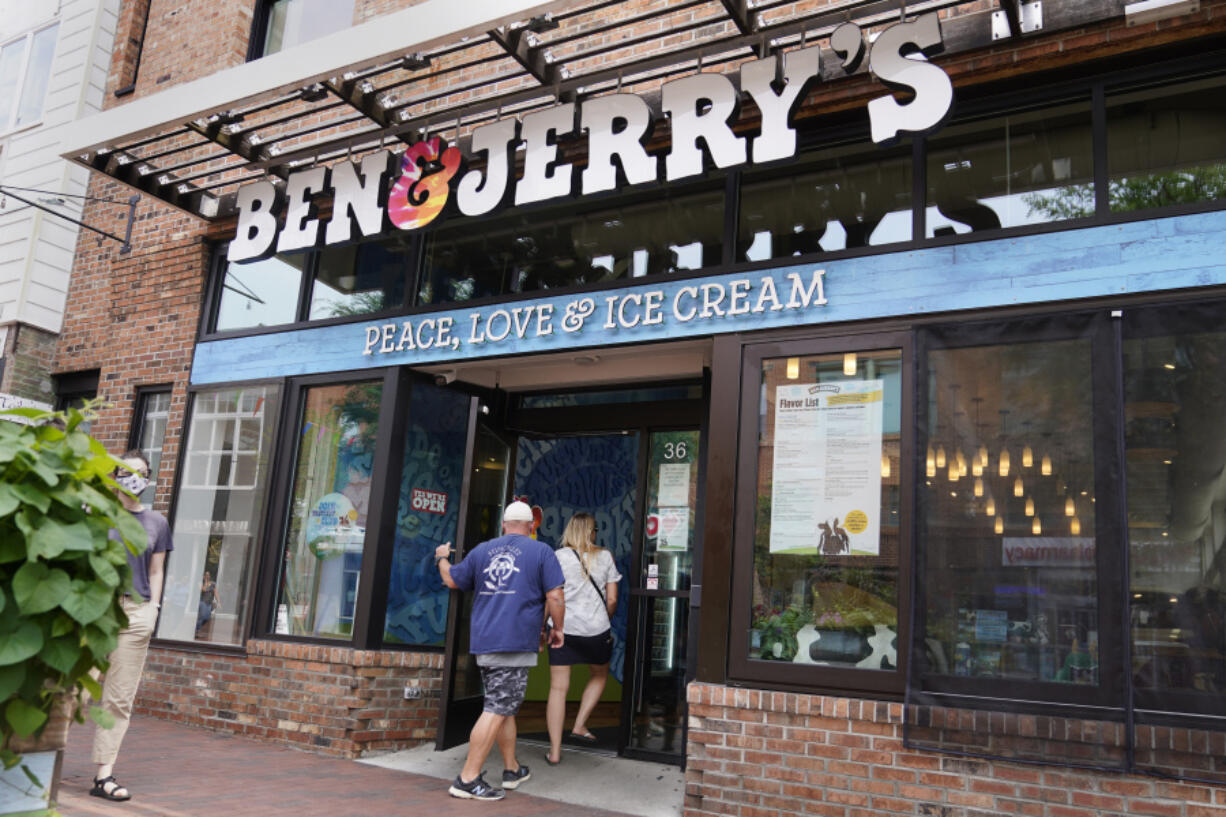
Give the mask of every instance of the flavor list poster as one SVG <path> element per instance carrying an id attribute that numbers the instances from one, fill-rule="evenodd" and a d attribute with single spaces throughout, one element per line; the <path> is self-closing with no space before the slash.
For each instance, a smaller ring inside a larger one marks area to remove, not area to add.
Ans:
<path id="1" fill-rule="evenodd" d="M 778 386 L 775 397 L 773 484 L 769 552 L 773 553 L 840 555 L 880 555 L 881 468 L 884 380 L 870 380 Z"/>

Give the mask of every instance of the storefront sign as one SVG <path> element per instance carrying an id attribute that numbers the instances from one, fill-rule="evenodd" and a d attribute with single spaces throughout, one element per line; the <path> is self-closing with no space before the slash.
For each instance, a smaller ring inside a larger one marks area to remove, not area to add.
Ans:
<path id="1" fill-rule="evenodd" d="M 810 47 L 742 64 L 739 89 L 721 73 L 699 73 L 663 84 L 660 110 L 668 119 L 672 144 L 663 157 L 646 152 L 656 122 L 648 105 L 638 94 L 615 93 L 482 125 L 472 131 L 471 152 L 483 156 L 481 166 L 468 168 L 459 148 L 434 137 L 412 144 L 402 153 L 380 152 L 366 156 L 358 166 L 346 161 L 294 171 L 282 186 L 268 179 L 243 186 L 237 194 L 238 225 L 227 259 L 236 263 L 387 232 L 422 228 L 450 209 L 464 216 L 485 215 L 510 202 L 517 206 L 660 181 L 674 182 L 698 176 L 710 165 L 723 169 L 791 158 L 798 148 L 793 115 L 820 74 L 820 47 Z M 952 82 L 943 70 L 924 59 L 944 47 L 936 12 L 885 28 L 869 47 L 859 27 L 849 22 L 836 29 L 830 41 L 847 74 L 856 70 L 867 52 L 871 70 L 883 84 L 912 97 L 905 103 L 888 94 L 872 99 L 867 106 L 873 142 L 886 145 L 906 134 L 927 133 L 939 127 L 952 108 Z M 744 94 L 762 113 L 757 135 L 738 135 L 733 129 Z M 586 134 L 586 164 L 581 170 L 559 158 L 559 140 Z M 331 194 L 332 218 L 326 222 L 316 215 L 314 199 Z M 515 152 L 523 145 L 522 176 L 515 177 Z"/>
<path id="2" fill-rule="evenodd" d="M 576 296 L 560 302 L 528 302 L 475 309 L 459 318 L 453 313 L 433 313 L 365 327 L 363 356 L 377 356 L 435 349 L 461 356 L 469 356 L 477 346 L 485 354 L 499 354 L 499 346 L 539 340 L 544 344 L 554 335 L 604 335 L 604 342 L 612 342 L 616 336 L 641 327 L 660 327 L 666 330 L 669 324 L 701 324 L 745 316 L 788 310 L 802 310 L 825 305 L 824 270 L 813 270 L 807 275 L 792 271 L 781 279 L 770 273 L 723 282 L 708 281 L 669 287 L 625 290 L 609 294 Z"/>
<path id="3" fill-rule="evenodd" d="M 776 386 L 774 421 L 774 455 L 771 495 L 770 552 L 828 555 L 876 555 L 880 553 L 881 460 L 883 421 L 884 380 L 847 381 L 831 383 Z"/>
<path id="4" fill-rule="evenodd" d="M 1095 563 L 1095 539 L 1084 537 L 1005 537 L 1002 541 L 1002 566 L 1011 567 L 1092 567 Z"/>
<path id="5" fill-rule="evenodd" d="M 412 509 L 429 513 L 442 515 L 446 513 L 447 505 L 447 493 L 415 488 L 411 492 L 411 503 Z"/>

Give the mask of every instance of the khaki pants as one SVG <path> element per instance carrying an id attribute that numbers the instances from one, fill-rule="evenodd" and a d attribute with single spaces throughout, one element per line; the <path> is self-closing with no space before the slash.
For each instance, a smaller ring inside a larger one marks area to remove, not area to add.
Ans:
<path id="1" fill-rule="evenodd" d="M 109 657 L 110 667 L 104 679 L 101 707 L 115 718 L 111 729 L 96 727 L 93 748 L 93 762 L 97 764 L 113 764 L 117 758 L 122 741 L 129 725 L 133 706 L 158 614 L 158 607 L 149 602 L 142 603 L 130 597 L 124 597 L 121 604 L 129 620 L 128 626 L 118 634 L 116 648 Z"/>

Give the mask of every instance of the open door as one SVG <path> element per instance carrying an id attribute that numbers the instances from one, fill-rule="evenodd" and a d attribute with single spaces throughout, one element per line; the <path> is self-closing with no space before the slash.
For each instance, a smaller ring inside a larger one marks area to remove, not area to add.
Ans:
<path id="1" fill-rule="evenodd" d="M 502 510 L 508 500 L 514 461 L 515 441 L 492 427 L 480 417 L 479 401 L 474 398 L 470 412 L 469 441 L 465 480 L 461 497 L 461 523 L 455 545 L 454 561 L 461 560 L 470 548 L 499 535 Z M 443 750 L 467 741 L 470 730 L 480 715 L 483 702 L 483 690 L 478 666 L 469 651 L 469 627 L 473 595 L 452 590 L 448 614 L 448 640 L 446 646 L 437 750 Z"/>

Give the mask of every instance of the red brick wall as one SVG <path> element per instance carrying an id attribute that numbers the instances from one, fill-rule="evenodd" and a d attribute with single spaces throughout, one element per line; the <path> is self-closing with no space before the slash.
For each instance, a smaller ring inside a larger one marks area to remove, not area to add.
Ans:
<path id="1" fill-rule="evenodd" d="M 151 648 L 137 702 L 137 713 L 345 757 L 357 757 L 368 751 L 404 748 L 435 739 L 437 729 L 443 656 L 437 653 L 359 651 L 350 648 L 254 640 L 247 643 L 247 655 L 206 653 L 159 647 Z M 403 698 L 406 684 L 421 689 L 421 697 L 409 701 Z"/>
<path id="2" fill-rule="evenodd" d="M 1147 776 L 962 757 L 903 746 L 904 705 L 840 697 L 765 691 L 697 683 L 689 686 L 689 735 L 684 812 L 686 816 L 787 817 L 791 815 L 819 815 L 823 817 L 879 817 L 886 814 L 925 817 L 994 817 L 1011 814 L 1039 817 L 1099 817 L 1103 815 L 1154 815 L 1158 817 L 1226 817 L 1226 786 L 1179 782 Z M 1139 726 L 1139 737 L 1150 741 L 1150 749 L 1163 739 L 1170 742 L 1161 752 L 1168 772 L 1188 771 L 1203 755 L 1223 749 L 1194 736 L 1210 737 L 1199 730 L 1160 730 Z M 1120 743 L 1120 737 L 1098 729 L 1082 731 L 1083 721 L 1011 717 L 1016 727 L 1033 733 L 1041 719 L 1064 739 L 1083 745 Z M 952 710 L 932 710 L 953 725 L 965 726 L 963 713 Z M 1005 714 L 993 713 L 1003 730 Z"/>

